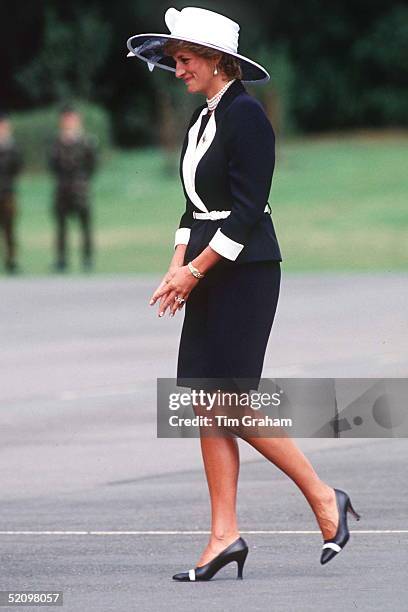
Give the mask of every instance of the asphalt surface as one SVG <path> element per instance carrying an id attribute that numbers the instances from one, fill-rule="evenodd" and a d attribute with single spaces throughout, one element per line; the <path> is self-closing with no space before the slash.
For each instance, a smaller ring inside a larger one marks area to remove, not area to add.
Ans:
<path id="1" fill-rule="evenodd" d="M 0 493 L 0 590 L 63 590 L 65 611 L 85 612 L 233 609 L 292 611 L 408 610 L 408 498 L 406 472 L 408 444 L 406 439 L 298 439 L 320 476 L 331 485 L 348 491 L 363 520 L 350 523 L 352 537 L 345 550 L 326 566 L 319 565 L 321 537 L 311 511 L 299 490 L 286 476 L 242 442 L 239 500 L 240 527 L 250 549 L 242 581 L 235 581 L 236 566 L 232 564 L 207 583 L 181 584 L 170 580 L 173 573 L 194 567 L 208 536 L 209 507 L 197 439 L 156 439 L 156 378 L 174 376 L 181 317 L 159 319 L 147 303 L 158 278 L 69 278 L 0 280 Z M 408 368 L 407 316 L 408 276 L 392 275 L 284 276 L 280 302 L 265 364 L 264 376 L 371 377 L 406 377 Z"/>

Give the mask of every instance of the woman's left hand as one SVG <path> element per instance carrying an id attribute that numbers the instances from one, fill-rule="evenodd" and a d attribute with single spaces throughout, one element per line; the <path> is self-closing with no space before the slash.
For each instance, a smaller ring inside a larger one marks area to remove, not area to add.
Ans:
<path id="1" fill-rule="evenodd" d="M 174 316 L 175 312 L 183 306 L 189 295 L 196 285 L 198 284 L 199 280 L 194 277 L 187 266 L 180 266 L 166 286 L 158 289 L 153 295 L 150 302 L 150 305 L 154 305 L 160 298 L 159 311 L 158 316 L 162 318 L 168 307 L 170 315 Z M 176 299 L 177 297 L 183 300 L 182 302 Z"/>

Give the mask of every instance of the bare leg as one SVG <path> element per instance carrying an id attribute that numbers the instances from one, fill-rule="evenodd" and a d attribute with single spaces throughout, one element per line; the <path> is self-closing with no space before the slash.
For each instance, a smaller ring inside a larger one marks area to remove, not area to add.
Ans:
<path id="1" fill-rule="evenodd" d="M 292 479 L 305 496 L 315 515 L 324 539 L 335 537 L 339 519 L 334 489 L 326 484 L 319 478 L 310 462 L 291 438 L 285 437 L 266 438 L 252 437 L 245 440 Z"/>
<path id="2" fill-rule="evenodd" d="M 236 513 L 236 507 L 237 487 L 239 471 L 239 452 L 237 440 L 231 437 L 209 437 L 201 435 L 201 448 L 211 503 L 211 534 L 206 548 L 198 561 L 198 566 L 206 564 L 239 537 Z"/>

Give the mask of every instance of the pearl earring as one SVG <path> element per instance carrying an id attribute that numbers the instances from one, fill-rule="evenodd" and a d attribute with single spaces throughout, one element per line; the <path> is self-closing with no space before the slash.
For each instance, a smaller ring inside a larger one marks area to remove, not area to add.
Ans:
<path id="1" fill-rule="evenodd" d="M 218 75 L 218 72 L 217 67 L 215 67 L 213 73 L 214 76 Z"/>

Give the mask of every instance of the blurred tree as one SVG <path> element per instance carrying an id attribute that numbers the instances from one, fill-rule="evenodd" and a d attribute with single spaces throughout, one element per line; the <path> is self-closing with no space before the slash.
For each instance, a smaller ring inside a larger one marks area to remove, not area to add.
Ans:
<path id="1" fill-rule="evenodd" d="M 408 124 L 408 6 L 396 6 L 382 18 L 375 22 L 370 30 L 359 40 L 354 44 L 352 52 L 361 91 L 360 102 L 360 112 L 363 117 L 369 117 L 371 121 L 395 125 Z"/>
<path id="2" fill-rule="evenodd" d="M 262 102 L 277 135 L 288 134 L 292 133 L 295 129 L 295 122 L 292 111 L 293 103 L 293 87 L 295 75 L 295 71 L 289 55 L 288 45 L 285 43 L 279 43 L 272 46 L 268 46 L 264 44 L 256 48 L 253 54 L 257 61 L 268 69 L 271 78 L 269 82 L 261 86 L 251 86 L 248 84 L 247 88 Z"/>
<path id="3" fill-rule="evenodd" d="M 82 9 L 73 22 L 65 22 L 58 17 L 54 9 L 48 8 L 45 14 L 44 39 L 41 51 L 34 59 L 17 74 L 16 78 L 21 86 L 34 101 L 50 101 L 63 100 L 75 97 L 83 99 L 92 99 L 94 82 L 108 54 L 112 35 L 109 24 L 100 18 L 97 12 L 92 9 Z"/>

